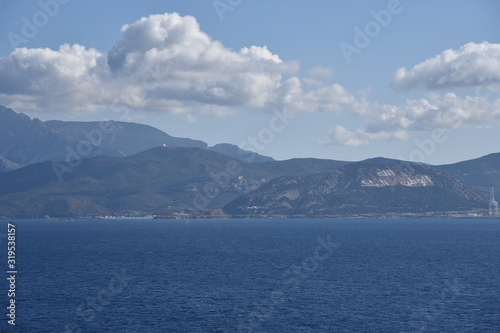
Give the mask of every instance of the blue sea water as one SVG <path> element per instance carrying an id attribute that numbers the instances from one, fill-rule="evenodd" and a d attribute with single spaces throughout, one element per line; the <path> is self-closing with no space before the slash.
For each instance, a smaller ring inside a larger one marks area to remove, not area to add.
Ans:
<path id="1" fill-rule="evenodd" d="M 493 332 L 500 332 L 500 220 L 416 219 L 387 220 L 325 219 L 262 219 L 258 220 L 112 220 L 108 221 L 88 220 L 65 221 L 49 220 L 16 221 L 16 324 L 15 329 L 7 324 L 8 286 L 4 278 L 0 286 L 3 303 L 1 331 L 34 332 Z M 6 238 L 0 238 L 3 272 L 7 276 Z M 7 233 L 7 223 L 2 222 L 0 233 Z"/>

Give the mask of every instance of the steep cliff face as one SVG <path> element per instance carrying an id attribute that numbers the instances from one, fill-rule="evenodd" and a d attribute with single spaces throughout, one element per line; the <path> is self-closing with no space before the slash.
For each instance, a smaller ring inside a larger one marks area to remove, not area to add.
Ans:
<path id="1" fill-rule="evenodd" d="M 75 142 L 67 136 L 51 129 L 44 125 L 44 123 L 37 119 L 31 119 L 27 116 L 23 114 L 18 114 L 12 110 L 0 106 L 0 155 L 11 162 L 21 165 L 25 165 L 48 160 L 64 160 L 67 146 L 70 146 Z"/>
<path id="2" fill-rule="evenodd" d="M 234 200 L 224 207 L 226 213 L 236 215 L 256 214 L 269 215 L 331 215 L 377 213 L 413 213 L 462 210 L 486 207 L 487 199 L 445 173 L 436 169 L 418 164 L 392 160 L 376 161 L 368 161 L 353 163 L 327 174 L 318 174 L 306 177 L 282 177 L 275 179 L 256 190 Z"/>

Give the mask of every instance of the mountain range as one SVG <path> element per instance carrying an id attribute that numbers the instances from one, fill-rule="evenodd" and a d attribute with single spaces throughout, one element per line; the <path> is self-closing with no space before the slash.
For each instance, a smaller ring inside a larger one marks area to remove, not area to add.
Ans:
<path id="1" fill-rule="evenodd" d="M 110 215 L 206 216 L 222 209 L 226 214 L 236 216 L 278 216 L 354 216 L 359 214 L 414 213 L 477 210 L 486 209 L 488 205 L 486 195 L 491 185 L 500 186 L 500 152 L 476 159 L 447 165 L 433 166 L 381 158 L 352 162 L 323 159 L 303 158 L 280 161 L 245 150 L 230 144 L 220 144 L 210 147 L 202 141 L 173 137 L 153 127 L 132 123 L 111 121 L 89 122 L 40 121 L 0 106 L 0 217 L 40 217 L 45 215 L 63 217 Z"/>
<path id="2" fill-rule="evenodd" d="M 44 162 L 31 165 L 9 172 L 0 173 L 0 216 L 13 217 L 40 217 L 46 215 L 63 217 L 78 216 L 113 215 L 169 215 L 173 213 L 186 210 L 191 212 L 222 208 L 226 203 L 240 195 L 256 189 L 271 179 L 285 175 L 305 175 L 334 169 L 346 162 L 307 159 L 276 162 L 248 163 L 214 152 L 198 148 L 158 147 L 135 155 L 124 157 L 115 157 L 103 156 L 64 163 Z"/>
<path id="3" fill-rule="evenodd" d="M 425 165 L 387 159 L 377 159 L 348 164 L 330 173 L 316 174 L 304 177 L 295 177 L 285 176 L 274 179 L 254 191 L 239 197 L 226 205 L 223 210 L 230 215 L 303 216 L 311 217 L 324 216 L 339 216 L 380 213 L 420 213 L 480 209 L 487 207 L 488 199 L 484 194 L 478 193 L 442 171 Z"/>
<path id="4" fill-rule="evenodd" d="M 464 183 L 469 185 L 475 189 L 488 194 L 491 186 L 500 187 L 500 153 L 494 153 L 475 159 L 452 164 L 438 166 L 439 169 L 448 173 L 452 176 Z"/>
<path id="5" fill-rule="evenodd" d="M 262 162 L 273 161 L 273 158 L 243 150 L 232 144 L 221 144 L 210 147 L 203 141 L 173 137 L 153 127 L 137 123 L 110 121 L 92 122 L 77 122 L 49 121 L 43 122 L 38 119 L 33 119 L 21 113 L 17 113 L 13 110 L 0 106 L 0 172 L 13 170 L 22 166 L 45 161 L 69 161 L 81 158 L 88 158 L 96 156 L 130 156 L 152 148 L 161 146 L 184 147 L 195 147 L 217 152 L 238 159 L 253 162 Z"/>

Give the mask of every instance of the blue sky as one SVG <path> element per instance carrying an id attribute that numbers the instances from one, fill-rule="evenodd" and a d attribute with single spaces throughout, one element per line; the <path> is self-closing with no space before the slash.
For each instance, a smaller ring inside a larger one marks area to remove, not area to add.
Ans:
<path id="1" fill-rule="evenodd" d="M 468 159 L 500 151 L 500 103 L 499 99 L 500 65 L 500 1 L 267 1 L 254 0 L 162 1 L 110 1 L 52 0 L 30 1 L 0 0 L 0 103 L 39 119 L 84 120 L 114 119 L 134 121 L 154 126 L 172 135 L 200 139 L 212 144 L 227 142 L 244 146 L 279 159 L 306 157 L 352 160 L 381 156 L 439 164 Z M 154 80 L 154 84 L 144 85 L 144 76 Z"/>

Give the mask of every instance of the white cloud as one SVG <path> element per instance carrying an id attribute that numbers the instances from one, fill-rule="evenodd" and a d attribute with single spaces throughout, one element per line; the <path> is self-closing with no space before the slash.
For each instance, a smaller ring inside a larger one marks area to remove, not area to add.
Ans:
<path id="1" fill-rule="evenodd" d="M 186 114 L 185 119 L 186 122 L 190 124 L 192 124 L 198 122 L 199 118 L 198 117 L 191 114 Z"/>
<path id="2" fill-rule="evenodd" d="M 284 109 L 290 112 L 302 112 L 327 111 L 340 112 L 344 106 L 352 104 L 356 102 L 355 97 L 339 84 L 335 84 L 328 86 L 324 86 L 310 92 L 304 93 L 300 85 L 300 80 L 296 78 L 292 78 L 284 83 L 289 85 L 284 87 L 285 96 L 282 98 Z"/>
<path id="3" fill-rule="evenodd" d="M 416 65 L 410 70 L 403 68 L 398 69 L 394 76 L 392 83 L 392 87 L 399 90 L 406 90 L 422 86 L 433 89 L 438 88 L 470 87 L 487 86 L 493 85 L 497 87 L 500 82 L 500 44 L 494 44 L 486 42 L 477 44 L 472 42 L 462 46 L 459 50 L 455 50 L 449 49 L 436 56 Z"/>
<path id="4" fill-rule="evenodd" d="M 355 131 L 350 131 L 341 126 L 337 125 L 332 129 L 328 132 L 326 137 L 316 140 L 319 144 L 326 145 L 340 145 L 351 146 L 355 147 L 370 143 L 366 139 L 366 135 L 363 130 L 359 129 Z"/>
<path id="5" fill-rule="evenodd" d="M 420 99 L 409 99 L 403 104 L 398 106 L 385 104 L 357 102 L 352 105 L 352 111 L 365 117 L 365 126 L 352 131 L 348 131 L 338 126 L 331 130 L 326 137 L 316 141 L 321 144 L 340 144 L 352 146 L 356 146 L 367 143 L 371 140 L 388 139 L 404 140 L 409 138 L 412 131 L 454 130 L 466 128 L 485 128 L 500 125 L 500 99 L 493 101 L 479 97 L 460 97 L 453 93 L 448 93 L 443 96 L 436 94 L 429 94 Z"/>
<path id="6" fill-rule="evenodd" d="M 331 66 L 327 67 L 318 66 L 313 68 L 308 72 L 308 73 L 311 78 L 328 78 L 332 76 L 333 71 Z"/>
<path id="7" fill-rule="evenodd" d="M 326 85 L 324 81 L 324 80 L 329 78 L 332 76 L 333 72 L 332 67 L 326 67 L 318 66 L 313 68 L 308 71 L 308 77 L 302 78 L 301 81 L 306 85 L 313 87 L 319 87 L 324 86 Z"/>
<path id="8" fill-rule="evenodd" d="M 429 88 L 449 88 L 456 87 L 473 88 L 475 95 L 462 97 L 451 92 L 441 95 L 430 93 L 419 99 L 408 99 L 401 105 L 380 104 L 369 100 L 370 90 L 358 91 L 357 96 L 347 104 L 352 113 L 364 119 L 365 125 L 354 130 L 348 130 L 341 126 L 337 126 L 329 131 L 326 137 L 315 141 L 321 144 L 338 144 L 356 147 L 368 143 L 373 140 L 388 139 L 404 140 L 409 138 L 412 131 L 454 130 L 466 128 L 485 128 L 500 125 L 500 100 L 497 93 L 500 81 L 500 44 L 492 44 L 485 42 L 480 44 L 469 43 L 461 47 L 458 51 L 452 50 L 446 50 L 439 55 L 415 66 L 410 72 L 404 68 L 398 70 L 392 83 L 393 87 L 397 89 L 409 89 L 421 86 Z"/>
<path id="9" fill-rule="evenodd" d="M 216 115 L 228 115 L 233 109 L 252 108 L 265 110 L 282 109 L 290 112 L 339 111 L 343 106 L 354 102 L 355 98 L 340 85 L 320 85 L 314 90 L 303 91 L 301 79 L 293 76 L 298 70 L 297 62 L 285 62 L 265 46 L 251 46 L 234 51 L 213 40 L 201 30 L 195 17 L 168 13 L 161 15 L 151 15 L 121 28 L 122 38 L 106 53 L 76 45 L 62 45 L 58 50 L 17 48 L 10 56 L 0 59 L 0 97 L 7 106 L 17 105 L 19 111 L 50 110 L 80 112 L 95 111 L 115 103 L 143 110 L 156 110 L 180 114 L 206 112 Z M 312 71 L 320 76 L 331 75 L 331 68 L 317 68 Z"/>
<path id="10" fill-rule="evenodd" d="M 416 100 L 407 100 L 405 104 L 396 107 L 387 105 L 377 107 L 377 111 L 368 122 L 368 129 L 374 132 L 394 130 L 426 130 L 443 129 L 448 130 L 466 128 L 481 128 L 488 127 L 500 123 L 500 99 L 492 102 L 484 98 L 467 96 L 462 98 L 453 93 L 448 93 L 443 96 L 435 94 L 429 94 L 424 98 Z"/>
<path id="11" fill-rule="evenodd" d="M 100 89 L 102 84 L 101 77 L 106 74 L 102 72 L 105 64 L 103 56 L 99 51 L 78 45 L 71 46 L 64 44 L 56 51 L 48 49 L 35 49 L 19 48 L 12 52 L 9 57 L 0 59 L 0 96 L 7 100 L 16 101 L 18 106 L 27 105 L 34 105 L 35 109 L 50 108 L 55 101 L 61 108 L 71 107 L 76 109 L 83 107 L 93 111 L 98 106 L 92 101 L 107 100 L 107 91 Z"/>
<path id="12" fill-rule="evenodd" d="M 330 130 L 324 138 L 317 139 L 316 142 L 322 145 L 342 145 L 355 147 L 368 144 L 373 140 L 388 139 L 406 140 L 410 136 L 403 130 L 397 129 L 393 129 L 386 131 L 381 130 L 376 132 L 370 132 L 365 129 L 359 128 L 353 131 L 348 130 L 341 126 L 338 125 Z"/>
<path id="13" fill-rule="evenodd" d="M 323 81 L 312 78 L 304 78 L 300 80 L 304 85 L 316 87 L 324 86 L 325 84 Z"/>

